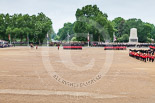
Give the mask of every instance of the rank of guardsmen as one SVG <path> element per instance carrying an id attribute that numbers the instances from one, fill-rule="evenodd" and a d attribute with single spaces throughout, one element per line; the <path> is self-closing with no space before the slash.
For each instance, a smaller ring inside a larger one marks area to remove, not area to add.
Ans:
<path id="1" fill-rule="evenodd" d="M 145 62 L 149 61 L 150 62 L 154 62 L 155 56 L 155 51 L 150 49 L 151 50 L 131 50 L 130 48 L 129 52 L 129 56 L 130 56 L 137 59 L 138 60 L 144 61 Z"/>

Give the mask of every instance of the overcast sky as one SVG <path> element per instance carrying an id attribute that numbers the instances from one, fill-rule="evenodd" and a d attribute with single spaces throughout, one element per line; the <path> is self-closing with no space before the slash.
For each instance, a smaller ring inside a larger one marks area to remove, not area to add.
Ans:
<path id="1" fill-rule="evenodd" d="M 86 5 L 91 4 L 95 4 L 99 7 L 102 12 L 107 13 L 110 20 L 112 20 L 117 17 L 122 17 L 126 19 L 133 18 L 139 18 L 146 22 L 149 22 L 155 24 L 155 11 L 154 13 L 155 7 L 155 0 L 0 0 L 0 13 L 8 13 L 12 14 L 16 13 L 20 13 L 27 14 L 25 13 L 31 14 L 29 15 L 36 14 L 42 12 L 52 19 L 53 25 L 53 27 L 56 33 L 59 29 L 60 28 L 62 28 L 64 23 L 69 22 L 74 22 L 76 18 L 75 17 L 75 13 L 77 9 L 77 8 L 81 8 Z"/>

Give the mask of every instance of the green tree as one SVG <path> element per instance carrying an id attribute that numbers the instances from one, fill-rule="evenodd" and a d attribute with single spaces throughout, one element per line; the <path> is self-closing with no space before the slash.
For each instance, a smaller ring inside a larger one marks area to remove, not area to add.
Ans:
<path id="1" fill-rule="evenodd" d="M 4 14 L 0 14 L 0 38 L 2 39 L 6 39 L 5 30 L 6 28 L 5 27 L 4 16 L 5 18 Z"/>
<path id="2" fill-rule="evenodd" d="M 46 15 L 42 13 L 38 13 L 38 15 L 33 15 L 31 16 L 27 14 L 21 15 L 23 14 L 16 14 L 12 15 L 6 14 L 0 14 L 0 38 L 6 40 L 8 40 L 8 34 L 11 34 L 11 37 L 15 39 L 21 40 L 21 42 L 27 40 L 27 35 L 28 35 L 31 42 L 33 42 L 36 35 L 38 39 L 35 42 L 39 42 L 42 43 L 45 38 L 47 33 L 52 34 L 53 32 L 52 23 L 51 19 L 46 16 Z"/>
<path id="3" fill-rule="evenodd" d="M 114 23 L 114 27 L 116 31 L 115 32 L 117 38 L 118 36 L 118 38 L 122 36 L 125 32 L 125 21 L 126 23 L 125 19 L 121 18 L 122 17 L 119 17 L 115 18 L 112 22 Z"/>
<path id="4" fill-rule="evenodd" d="M 76 20 L 74 27 L 74 32 L 78 34 L 83 33 L 83 34 L 88 33 L 93 34 L 93 40 L 96 41 L 104 41 L 108 36 L 111 37 L 110 39 L 112 39 L 112 36 L 114 29 L 112 24 L 108 19 L 107 21 L 107 17 L 108 17 L 106 13 L 102 13 L 96 5 L 88 5 L 86 6 L 81 9 L 77 9 L 76 14 L 75 13 L 76 17 L 77 22 Z M 84 40 L 84 36 L 81 36 L 81 37 L 77 35 L 77 40 L 82 40 L 86 41 L 87 39 L 86 37 Z"/>
<path id="5" fill-rule="evenodd" d="M 59 29 L 58 33 L 56 34 L 59 36 L 59 40 L 65 40 L 66 39 L 67 41 L 67 35 L 70 34 L 68 35 L 74 34 L 73 27 L 75 25 L 69 22 L 67 23 L 65 23 L 63 28 Z"/>
<path id="6" fill-rule="evenodd" d="M 23 36 L 22 34 L 23 32 L 21 28 L 14 28 L 13 30 L 14 38 L 17 39 L 15 38 L 20 38 L 22 42 Z"/>
<path id="7" fill-rule="evenodd" d="M 152 29 L 151 24 L 143 22 L 141 19 L 131 18 L 133 19 L 129 19 L 125 22 L 125 26 L 124 31 L 126 34 L 130 34 L 130 29 L 133 28 L 137 28 L 138 32 L 139 43 L 140 42 L 147 42 L 147 37 L 150 35 L 148 34 L 153 35 L 151 33 Z"/>
<path id="8" fill-rule="evenodd" d="M 52 27 L 52 23 L 51 19 L 45 16 L 45 14 L 41 13 L 40 12 L 36 18 L 35 29 L 35 33 L 38 39 L 37 42 L 39 42 L 39 44 L 43 43 L 43 41 L 46 37 L 47 33 L 52 33 L 49 31 L 53 30 Z"/>

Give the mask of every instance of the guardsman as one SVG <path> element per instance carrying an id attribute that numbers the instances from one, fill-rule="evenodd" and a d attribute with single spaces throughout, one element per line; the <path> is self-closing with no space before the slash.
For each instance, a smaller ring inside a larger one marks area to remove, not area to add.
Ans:
<path id="1" fill-rule="evenodd" d="M 138 57 L 138 61 L 140 58 L 140 53 L 139 50 L 137 54 L 139 55 L 137 55 Z"/>
<path id="2" fill-rule="evenodd" d="M 146 58 L 147 58 L 146 54 L 144 52 L 144 62 L 146 62 Z"/>
<path id="3" fill-rule="evenodd" d="M 59 44 L 58 46 L 58 51 L 59 49 Z"/>
<path id="4" fill-rule="evenodd" d="M 140 59 L 143 60 L 143 55 L 144 54 L 140 53 Z"/>
<path id="5" fill-rule="evenodd" d="M 36 45 L 36 51 L 38 49 L 38 45 Z"/>
<path id="6" fill-rule="evenodd" d="M 151 62 L 152 56 L 151 58 L 151 54 L 149 54 L 148 59 L 149 57 L 149 62 Z"/>
<path id="7" fill-rule="evenodd" d="M 149 56 L 148 51 L 146 55 L 147 57 L 147 62 L 149 60 Z"/>
<path id="8" fill-rule="evenodd" d="M 152 58 L 152 62 L 154 62 L 155 56 L 155 55 L 151 55 L 153 56 L 150 58 Z"/>
<path id="9" fill-rule="evenodd" d="M 31 49 L 34 47 L 32 43 L 30 45 Z"/>
<path id="10" fill-rule="evenodd" d="M 142 54 L 142 60 L 145 61 L 145 54 Z"/>

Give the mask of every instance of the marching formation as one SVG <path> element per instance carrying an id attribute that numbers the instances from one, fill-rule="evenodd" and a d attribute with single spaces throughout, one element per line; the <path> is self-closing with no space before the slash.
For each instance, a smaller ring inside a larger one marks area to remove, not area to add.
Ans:
<path id="1" fill-rule="evenodd" d="M 130 48 L 129 52 L 129 56 L 137 59 L 138 60 L 144 61 L 145 62 L 149 61 L 150 62 L 154 62 L 155 56 L 155 54 L 153 50 L 131 50 Z"/>

